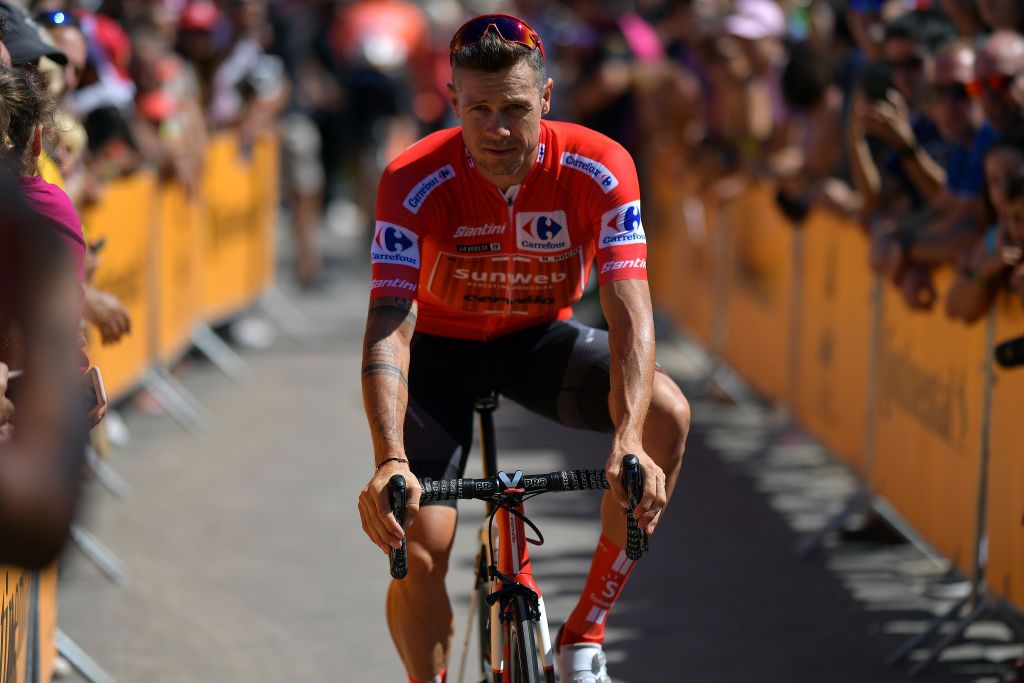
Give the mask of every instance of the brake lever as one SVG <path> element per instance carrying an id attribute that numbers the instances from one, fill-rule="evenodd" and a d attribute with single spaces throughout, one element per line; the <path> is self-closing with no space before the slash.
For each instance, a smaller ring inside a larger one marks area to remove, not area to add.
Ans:
<path id="1" fill-rule="evenodd" d="M 388 494 L 390 507 L 399 525 L 404 527 L 404 515 L 407 502 L 407 487 L 405 479 L 401 474 L 394 474 L 388 482 Z M 389 563 L 390 573 L 393 578 L 399 580 L 404 579 L 408 572 L 406 538 L 403 534 L 399 550 L 392 548 L 389 552 Z"/>
<path id="2" fill-rule="evenodd" d="M 648 548 L 648 535 L 646 531 L 640 528 L 634 515 L 634 509 L 639 503 L 643 493 L 643 473 L 640 467 L 639 458 L 633 454 L 628 454 L 623 459 L 622 485 L 626 491 L 629 501 L 626 513 L 627 519 L 627 540 L 626 555 L 629 560 L 637 561 Z"/>

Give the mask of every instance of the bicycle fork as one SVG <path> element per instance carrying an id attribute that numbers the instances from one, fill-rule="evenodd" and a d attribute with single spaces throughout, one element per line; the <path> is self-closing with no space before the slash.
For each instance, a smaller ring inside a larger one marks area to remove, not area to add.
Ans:
<path id="1" fill-rule="evenodd" d="M 493 572 L 488 584 L 491 592 L 487 599 L 490 606 L 490 646 L 492 674 L 494 683 L 502 683 L 509 656 L 508 622 L 502 619 L 502 614 L 510 600 L 518 593 L 527 597 L 527 603 L 536 608 L 536 637 L 539 650 L 543 657 L 544 677 L 547 682 L 554 683 L 554 652 L 543 597 L 534 579 L 523 517 L 524 507 L 520 500 L 512 508 L 519 514 L 513 514 L 503 507 L 499 507 L 495 516 L 495 523 L 498 539 L 497 573 Z M 523 493 L 522 489 L 509 489 L 504 493 L 514 495 Z"/>

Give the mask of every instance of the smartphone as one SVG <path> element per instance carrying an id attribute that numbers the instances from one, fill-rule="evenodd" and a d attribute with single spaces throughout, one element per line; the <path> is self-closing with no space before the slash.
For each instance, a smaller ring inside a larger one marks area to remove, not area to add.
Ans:
<path id="1" fill-rule="evenodd" d="M 100 370 L 94 366 L 89 369 L 81 378 L 81 389 L 89 421 L 92 426 L 97 425 L 105 415 L 108 401 Z"/>
<path id="2" fill-rule="evenodd" d="M 880 101 L 888 98 L 888 92 L 892 86 L 889 70 L 884 64 L 871 64 L 864 71 L 861 82 L 861 87 L 868 98 L 874 101 Z"/>

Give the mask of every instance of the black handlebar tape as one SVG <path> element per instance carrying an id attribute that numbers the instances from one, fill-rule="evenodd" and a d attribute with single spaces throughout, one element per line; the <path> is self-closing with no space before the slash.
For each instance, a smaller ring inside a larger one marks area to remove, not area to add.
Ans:
<path id="1" fill-rule="evenodd" d="M 398 524 L 402 526 L 404 522 L 404 515 L 407 502 L 407 487 L 405 479 L 402 475 L 398 474 L 392 476 L 388 483 L 388 490 L 389 504 Z M 406 539 L 403 534 L 400 549 L 390 549 L 389 554 L 390 575 L 395 579 L 401 580 L 406 577 L 408 569 L 407 558 L 407 548 Z"/>
<path id="2" fill-rule="evenodd" d="M 626 512 L 627 520 L 627 541 L 626 554 L 628 559 L 635 561 L 639 559 L 647 546 L 647 536 L 646 531 L 640 529 L 633 513 L 635 507 L 642 497 L 643 489 L 643 477 L 637 456 L 630 454 L 623 458 L 622 484 L 629 499 L 629 505 Z"/>
<path id="3" fill-rule="evenodd" d="M 548 475 L 551 480 L 551 487 L 557 490 L 567 491 L 608 489 L 610 487 L 603 469 L 580 469 L 568 471 L 554 472 Z"/>

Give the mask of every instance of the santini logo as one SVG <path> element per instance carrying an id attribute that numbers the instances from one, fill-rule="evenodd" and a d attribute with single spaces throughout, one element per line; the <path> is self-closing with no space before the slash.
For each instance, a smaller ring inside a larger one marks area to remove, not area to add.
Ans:
<path id="1" fill-rule="evenodd" d="M 453 238 L 465 238 L 486 237 L 503 234 L 505 228 L 505 224 L 486 224 L 481 226 L 459 226 L 454 233 Z"/>
<path id="2" fill-rule="evenodd" d="M 641 219 L 640 202 L 634 201 L 607 212 L 602 217 L 602 225 L 599 243 L 599 248 L 606 248 L 614 246 L 634 244 L 646 244 L 646 238 Z"/>
<path id="3" fill-rule="evenodd" d="M 553 211 L 551 212 L 523 212 L 516 215 L 517 235 L 517 243 L 520 248 L 525 250 L 546 252 L 565 249 L 570 246 L 570 241 L 566 211 Z"/>
<path id="4" fill-rule="evenodd" d="M 619 183 L 618 179 L 604 165 L 597 161 L 584 156 L 568 152 L 564 152 L 561 158 L 561 164 L 587 174 L 598 184 L 602 191 L 606 194 L 616 187 Z"/>
<path id="5" fill-rule="evenodd" d="M 416 284 L 405 280 L 394 278 L 389 279 L 373 279 L 371 282 L 371 289 L 390 288 L 404 290 L 415 291 L 417 288 Z"/>
<path id="6" fill-rule="evenodd" d="M 623 269 L 646 269 L 646 259 L 640 258 L 626 260 L 606 262 L 601 269 L 601 273 L 603 274 Z"/>
<path id="7" fill-rule="evenodd" d="M 371 249 L 372 263 L 406 265 L 419 269 L 420 259 L 417 235 L 405 228 L 385 222 L 376 222 L 376 229 Z"/>
<path id="8" fill-rule="evenodd" d="M 408 194 L 403 203 L 406 208 L 414 214 L 417 214 L 427 196 L 436 189 L 439 185 L 455 176 L 455 171 L 450 164 L 439 169 L 425 178 Z"/>

